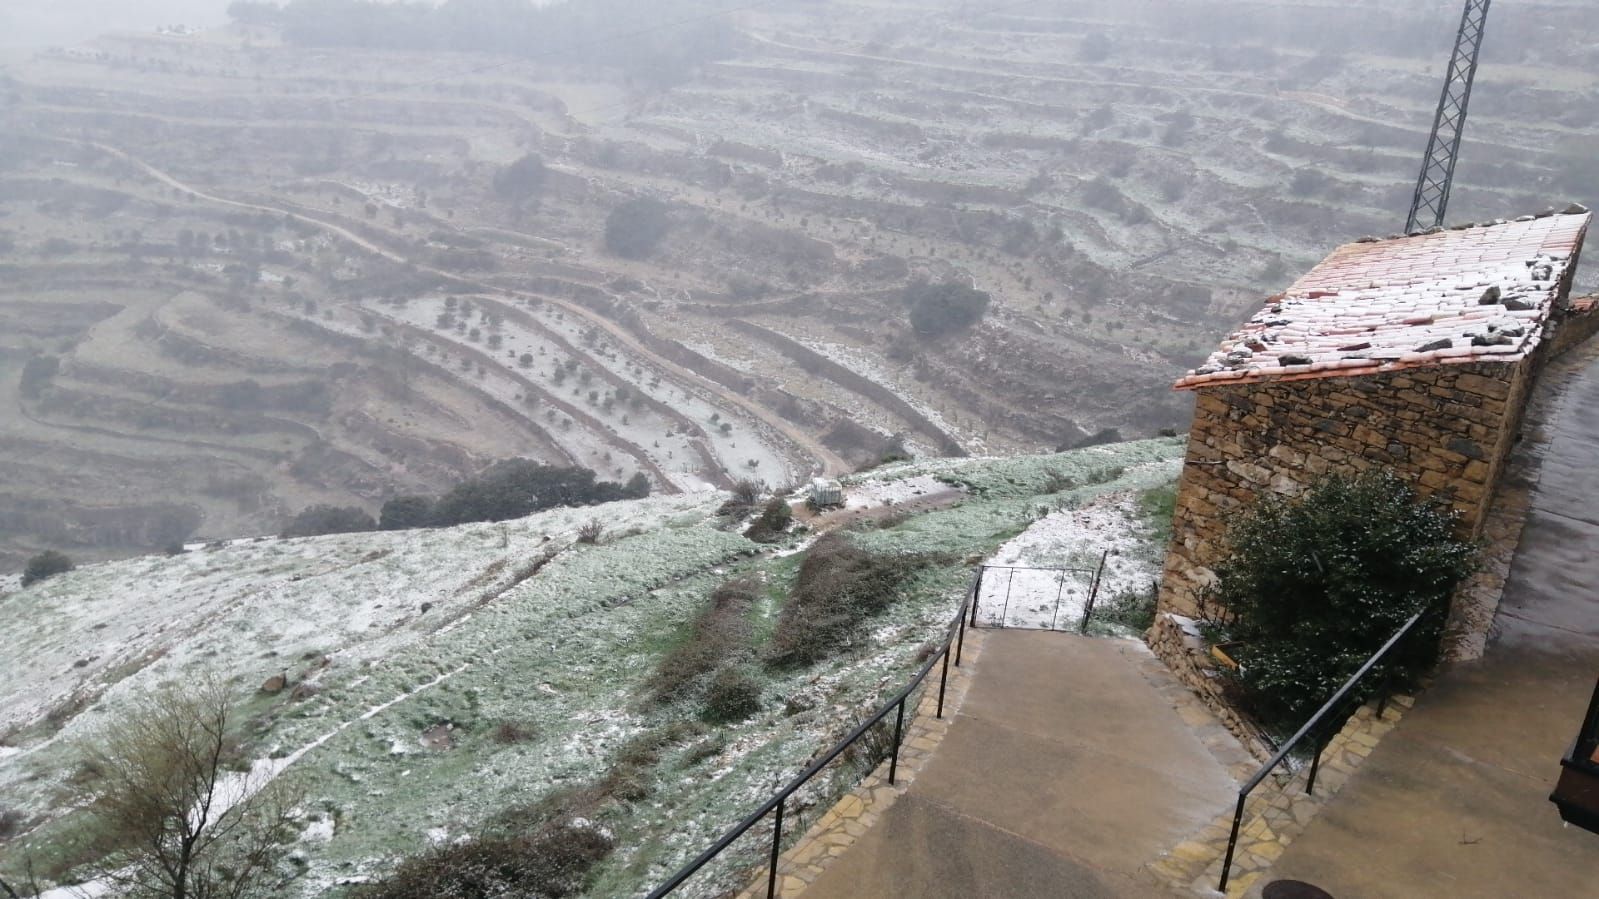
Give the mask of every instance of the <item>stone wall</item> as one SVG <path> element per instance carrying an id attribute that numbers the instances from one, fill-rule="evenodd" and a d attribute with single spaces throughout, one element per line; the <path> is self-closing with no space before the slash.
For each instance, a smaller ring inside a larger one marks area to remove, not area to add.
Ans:
<path id="1" fill-rule="evenodd" d="M 1222 559 L 1229 522 L 1267 491 L 1293 495 L 1327 473 L 1356 473 L 1375 467 L 1389 468 L 1425 495 L 1441 498 L 1460 512 L 1463 531 L 1472 536 L 1479 534 L 1498 475 L 1517 436 L 1519 418 L 1540 360 L 1536 356 L 1516 363 L 1475 363 L 1429 367 L 1353 377 L 1334 377 L 1207 387 L 1197 390 L 1195 415 L 1175 509 L 1173 538 L 1165 562 L 1160 609 L 1190 616 L 1199 614 L 1199 593 L 1213 580 L 1212 566 Z"/>
<path id="2" fill-rule="evenodd" d="M 1222 679 L 1224 675 L 1210 655 L 1194 619 L 1170 613 L 1157 614 L 1154 624 L 1144 637 L 1155 655 L 1164 663 L 1178 681 L 1191 690 L 1253 756 L 1261 762 L 1269 760 L 1273 754 L 1273 748 L 1261 739 L 1254 726 L 1232 706 L 1225 693 Z"/>

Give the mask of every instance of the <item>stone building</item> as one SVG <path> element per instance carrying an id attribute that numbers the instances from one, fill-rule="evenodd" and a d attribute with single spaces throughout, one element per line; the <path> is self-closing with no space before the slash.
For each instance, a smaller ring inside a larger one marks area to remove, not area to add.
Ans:
<path id="1" fill-rule="evenodd" d="M 1167 554 L 1160 598 L 1161 610 L 1192 616 L 1224 550 L 1226 529 L 1235 514 L 1266 492 L 1295 493 L 1326 473 L 1385 467 L 1411 482 L 1421 493 L 1445 499 L 1460 512 L 1463 528 L 1479 534 L 1495 487 L 1517 434 L 1523 405 L 1541 366 L 1561 346 L 1592 332 L 1597 319 L 1589 305 L 1574 311 L 1568 296 L 1590 215 L 1576 206 L 1567 213 L 1341 247 L 1224 341 L 1206 363 L 1177 382 L 1176 388 L 1196 393 L 1196 408 L 1176 504 L 1173 539 Z"/>

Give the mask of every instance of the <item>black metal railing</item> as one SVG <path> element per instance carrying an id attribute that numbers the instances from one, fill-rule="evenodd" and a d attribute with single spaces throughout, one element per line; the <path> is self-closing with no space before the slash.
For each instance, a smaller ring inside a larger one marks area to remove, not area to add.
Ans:
<path id="1" fill-rule="evenodd" d="M 1360 682 L 1402 642 L 1413 633 L 1426 613 L 1422 611 L 1409 618 L 1340 688 L 1240 789 L 1218 888 L 1222 893 L 1226 892 L 1234 856 L 1249 795 L 1270 773 L 1285 762 L 1299 745 L 1308 738 L 1312 741 L 1313 749 L 1306 785 L 1306 794 L 1313 794 L 1321 756 L 1332 738 L 1365 699 L 1356 689 Z M 1376 693 L 1379 698 L 1377 713 L 1381 717 L 1391 694 L 1391 667 Z"/>
<path id="2" fill-rule="evenodd" d="M 1088 579 L 1088 595 L 1079 619 L 1071 624 L 1080 632 L 1086 632 L 1093 612 L 1108 556 L 1108 550 L 1102 555 L 1097 568 L 1033 566 L 983 565 L 978 570 L 976 587 L 972 595 L 970 625 L 977 628 L 981 624 L 1001 628 L 1011 627 L 1009 616 L 1013 591 L 1018 571 L 1028 575 L 1043 574 L 1053 576 L 1055 596 L 1048 626 L 1022 624 L 1014 626 L 1037 629 L 1058 630 L 1060 610 L 1068 579 L 1074 576 Z M 997 597 L 1001 607 L 997 617 L 985 622 L 979 622 L 979 607 L 982 601 L 985 579 L 991 574 L 996 577 L 1003 575 L 1005 579 L 1004 591 Z"/>
<path id="3" fill-rule="evenodd" d="M 974 602 L 982 578 L 980 573 L 974 575 L 959 609 L 942 644 L 926 661 L 906 686 L 779 791 L 732 828 L 712 845 L 648 894 L 647 899 L 659 899 L 670 894 L 767 816 L 772 814 L 774 823 L 767 876 L 767 898 L 775 897 L 779 859 L 781 854 L 785 804 L 791 796 L 892 713 L 894 717 L 894 733 L 889 758 L 889 784 L 896 783 L 899 754 L 904 731 L 905 708 L 911 695 L 926 679 L 935 666 L 941 666 L 935 715 L 942 719 L 952 648 L 955 666 L 960 666 L 967 621 L 967 610 Z"/>

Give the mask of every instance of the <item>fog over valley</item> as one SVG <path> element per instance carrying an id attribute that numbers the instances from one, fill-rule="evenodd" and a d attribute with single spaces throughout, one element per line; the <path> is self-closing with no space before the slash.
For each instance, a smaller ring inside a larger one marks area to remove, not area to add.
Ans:
<path id="1" fill-rule="evenodd" d="M 1194 398 L 1173 383 L 1208 363 L 1221 341 L 1341 245 L 1403 230 L 1460 18 L 1461 0 L 446 0 L 0 0 L 0 632 L 27 652 L 0 666 L 0 879 L 36 863 L 51 886 L 114 877 L 118 855 L 87 837 L 85 787 L 102 775 L 73 748 L 162 684 L 224 681 L 211 698 L 240 736 L 229 783 L 306 771 L 284 803 L 295 852 L 272 858 L 275 896 L 362 899 L 436 895 L 425 860 L 496 833 L 511 856 L 571 860 L 519 895 L 639 896 L 734 822 L 924 660 L 952 618 L 976 560 L 1050 568 L 1047 578 L 1017 581 L 1016 616 L 1133 636 L 1161 565 Z M 1495 4 L 1446 220 L 1449 225 L 1520 219 L 1530 232 L 1599 193 L 1599 0 Z M 737 892 L 762 850 L 752 843 L 717 864 L 687 896 Z M 1509 335 L 1430 335 L 1432 352 L 1479 340 L 1507 353 Z M 793 807 L 814 821 L 852 772 Z M 1599 268 L 1577 268 L 1573 296 L 1599 291 Z M 1527 303 L 1470 282 L 1485 305 Z M 844 759 L 871 771 L 881 746 Z M 1372 350 L 1331 339 L 1326 354 Z"/>

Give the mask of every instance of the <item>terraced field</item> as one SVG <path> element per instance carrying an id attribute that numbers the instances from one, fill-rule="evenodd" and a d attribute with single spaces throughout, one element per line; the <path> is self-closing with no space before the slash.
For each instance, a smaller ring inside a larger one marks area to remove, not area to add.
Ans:
<path id="1" fill-rule="evenodd" d="M 592 466 L 607 478 L 645 472 L 659 491 L 695 490 L 750 475 L 777 484 L 874 461 L 901 441 L 914 453 L 1013 452 L 1075 444 L 1110 428 L 1130 437 L 1185 423 L 1184 401 L 1165 388 L 1260 298 L 1348 238 L 1393 231 L 1402 220 L 1458 10 L 1455 1 L 1342 3 L 830 2 L 751 4 L 730 15 L 739 50 L 669 90 L 647 90 L 596 67 L 472 55 L 290 47 L 264 28 L 190 36 L 124 35 L 6 65 L 0 83 L 0 419 L 0 568 L 48 545 L 86 556 L 130 554 L 193 535 L 260 534 L 312 501 L 375 506 L 396 492 L 437 490 L 495 458 L 513 455 Z M 1507 216 L 1593 197 L 1599 82 L 1592 17 L 1582 3 L 1537 2 L 1497 15 L 1452 208 L 1462 221 Z M 911 329 L 900 293 L 915 278 L 973 284 L 994 298 L 981 324 L 933 339 Z M 608 213 L 637 196 L 666 202 L 670 231 L 644 258 L 621 258 L 605 248 Z M 527 153 L 547 166 L 536 191 L 511 197 L 495 178 Z"/>

